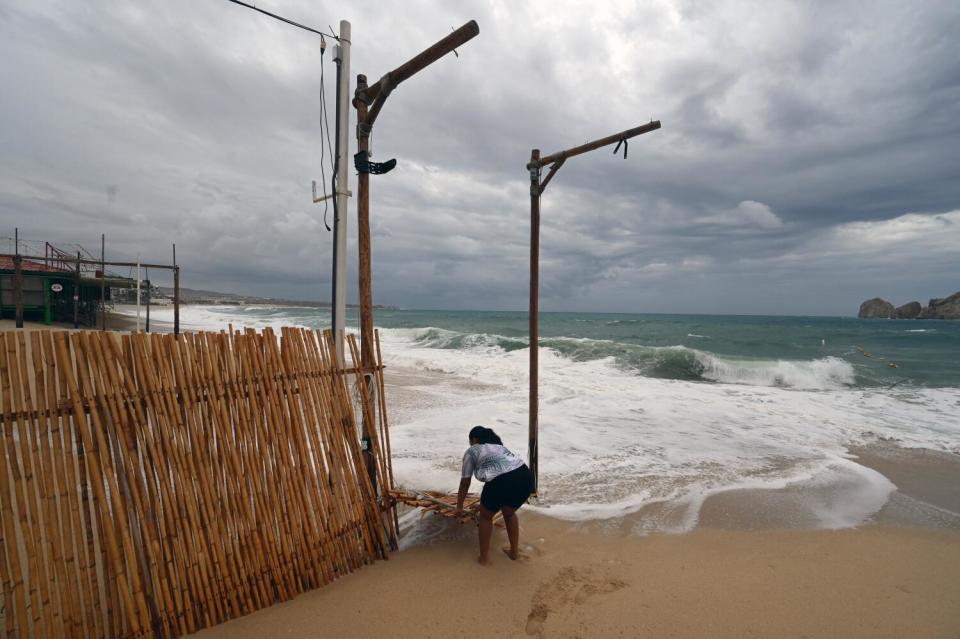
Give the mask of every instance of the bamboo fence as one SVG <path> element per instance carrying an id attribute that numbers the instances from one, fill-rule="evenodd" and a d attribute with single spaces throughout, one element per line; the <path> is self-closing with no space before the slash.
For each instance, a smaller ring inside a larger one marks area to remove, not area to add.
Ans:
<path id="1" fill-rule="evenodd" d="M 270 330 L 158 335 L 90 332 L 12 331 L 0 334 L 0 448 L 2 630 L 6 637 L 175 637 L 237 617 L 319 587 L 395 550 L 397 533 L 379 338 L 376 367 L 361 371 L 337 360 L 332 334 L 285 327 L 279 336 Z M 361 450 L 360 426 L 369 431 L 370 451 Z M 360 362 L 352 335 L 347 341 L 353 362 Z"/>

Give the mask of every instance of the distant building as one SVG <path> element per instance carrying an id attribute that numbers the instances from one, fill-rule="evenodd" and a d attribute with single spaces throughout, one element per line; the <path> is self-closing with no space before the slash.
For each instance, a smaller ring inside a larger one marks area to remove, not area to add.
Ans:
<path id="1" fill-rule="evenodd" d="M 49 324 L 53 322 L 72 322 L 74 318 L 74 296 L 77 295 L 77 310 L 80 323 L 88 325 L 95 324 L 101 298 L 101 286 L 104 286 L 104 300 L 108 302 L 113 298 L 113 289 L 136 287 L 134 279 L 107 275 L 105 279 L 100 271 L 86 271 L 69 261 L 71 256 L 48 245 L 49 249 L 45 260 L 21 258 L 22 298 L 24 318 Z M 16 311 L 14 284 L 15 266 L 14 257 L 0 254 L 0 317 L 14 317 Z"/>

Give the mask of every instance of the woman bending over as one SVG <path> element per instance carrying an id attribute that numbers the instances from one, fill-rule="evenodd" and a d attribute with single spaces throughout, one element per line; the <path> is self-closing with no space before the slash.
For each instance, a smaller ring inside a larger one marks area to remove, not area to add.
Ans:
<path id="1" fill-rule="evenodd" d="M 479 563 L 489 564 L 489 551 L 495 512 L 502 511 L 510 546 L 503 551 L 513 560 L 519 558 L 519 524 L 516 512 L 527 500 L 533 489 L 532 475 L 523 460 L 505 447 L 500 438 L 492 429 L 477 425 L 469 433 L 470 446 L 463 456 L 462 477 L 459 487 L 457 503 L 457 512 L 462 512 L 464 501 L 470 486 L 472 475 L 485 484 L 481 494 L 479 510 L 479 540 L 480 550 Z"/>

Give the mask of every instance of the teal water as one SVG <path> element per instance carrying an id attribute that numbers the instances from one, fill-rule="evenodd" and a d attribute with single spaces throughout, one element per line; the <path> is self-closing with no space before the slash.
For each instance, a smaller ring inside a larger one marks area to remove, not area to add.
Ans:
<path id="1" fill-rule="evenodd" d="M 542 313 L 540 320 L 541 345 L 577 362 L 612 357 L 619 369 L 644 376 L 695 381 L 757 382 L 790 387 L 789 372 L 778 382 L 778 367 L 805 366 L 807 374 L 835 382 L 830 386 L 865 387 L 917 386 L 922 387 L 960 387 L 960 322 L 937 320 L 866 320 L 842 317 L 817 317 L 567 313 Z M 527 348 L 528 321 L 526 312 L 404 310 L 376 311 L 374 324 L 385 329 L 419 329 L 414 338 L 420 345 L 446 349 L 467 349 L 485 345 L 509 351 Z M 323 309 L 249 307 L 229 310 L 237 321 L 291 322 L 316 327 L 329 325 L 329 312 Z M 347 324 L 356 328 L 356 317 L 350 317 Z"/>

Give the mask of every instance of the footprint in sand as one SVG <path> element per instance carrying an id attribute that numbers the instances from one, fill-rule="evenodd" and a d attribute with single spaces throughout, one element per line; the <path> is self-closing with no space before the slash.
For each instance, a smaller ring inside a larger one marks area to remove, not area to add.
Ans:
<path id="1" fill-rule="evenodd" d="M 541 583 L 533 597 L 525 629 L 528 635 L 537 635 L 542 632 L 543 626 L 550 613 L 571 605 L 582 605 L 593 596 L 612 593 L 627 586 L 627 581 L 609 576 L 597 576 L 588 570 L 565 567 L 554 577 Z"/>

